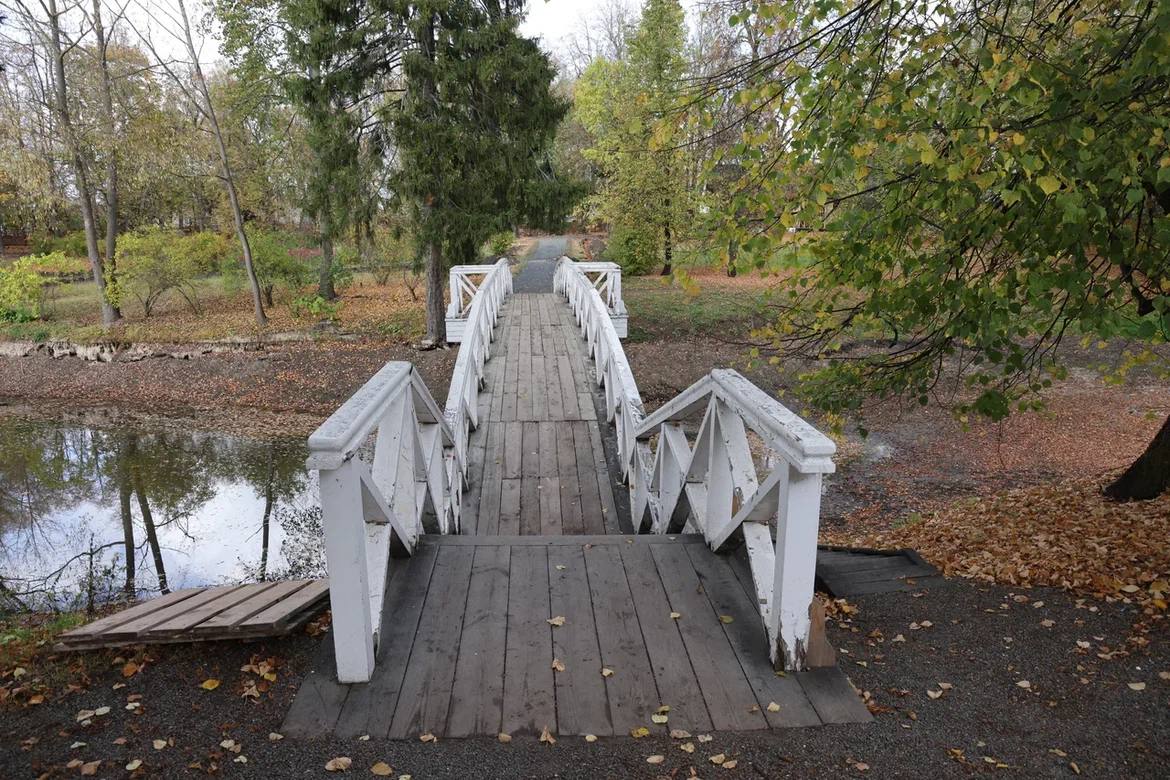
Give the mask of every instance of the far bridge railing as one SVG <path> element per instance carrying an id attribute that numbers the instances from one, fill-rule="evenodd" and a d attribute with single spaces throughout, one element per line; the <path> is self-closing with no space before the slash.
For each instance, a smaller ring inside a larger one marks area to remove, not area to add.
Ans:
<path id="1" fill-rule="evenodd" d="M 343 684 L 370 680 L 380 637 L 383 600 L 391 558 L 412 554 L 422 533 L 459 533 L 461 496 L 466 477 L 469 432 L 477 426 L 478 398 L 500 308 L 513 287 L 506 259 L 485 268 L 482 279 L 465 310 L 462 339 L 445 406 L 440 410 L 417 369 L 409 362 L 388 362 L 310 436 L 308 467 L 318 472 L 338 678 Z"/>
<path id="2" fill-rule="evenodd" d="M 734 370 L 715 370 L 648 416 L 605 300 L 578 263 L 563 257 L 557 268 L 555 288 L 567 298 L 582 331 L 605 394 L 607 417 L 615 427 L 621 472 L 630 489 L 632 518 L 635 532 L 663 533 L 698 532 L 715 551 L 741 540 L 745 543 L 770 657 L 779 669 L 804 670 L 812 625 L 817 540 L 823 474 L 832 473 L 835 445 L 829 438 Z M 776 526 L 775 542 L 769 530 Z"/>

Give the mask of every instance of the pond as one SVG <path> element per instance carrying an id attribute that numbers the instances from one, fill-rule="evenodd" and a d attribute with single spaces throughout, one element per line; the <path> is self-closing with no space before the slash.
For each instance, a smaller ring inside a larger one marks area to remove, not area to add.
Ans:
<path id="1" fill-rule="evenodd" d="M 324 565 L 315 480 L 305 468 L 306 449 L 303 441 L 266 442 L 180 429 L 127 427 L 104 429 L 16 418 L 0 418 L 0 611 L 87 608 L 125 597 L 143 597 L 186 587 L 323 575 Z"/>

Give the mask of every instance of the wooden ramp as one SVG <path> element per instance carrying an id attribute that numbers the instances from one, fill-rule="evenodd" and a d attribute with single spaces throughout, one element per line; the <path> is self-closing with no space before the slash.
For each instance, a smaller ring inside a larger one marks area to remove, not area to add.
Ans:
<path id="1" fill-rule="evenodd" d="M 61 635 L 56 649 L 66 651 L 144 643 L 167 643 L 231 639 L 250 639 L 284 635 L 301 626 L 325 607 L 328 595 L 327 580 L 297 580 L 243 585 L 183 589 L 143 602 Z"/>
<path id="2" fill-rule="evenodd" d="M 503 309 L 491 358 L 485 365 L 485 389 L 479 397 L 479 424 L 469 441 L 469 485 L 460 511 L 465 534 L 541 535 L 621 533 L 615 491 L 616 471 L 608 465 L 593 400 L 594 376 L 579 330 L 561 296 L 535 293 L 513 295 Z"/>
<path id="3" fill-rule="evenodd" d="M 369 736 L 414 739 L 427 733 L 440 737 L 508 734 L 537 736 L 545 728 L 557 735 L 623 735 L 642 726 L 657 734 L 677 727 L 694 732 L 758 729 L 869 721 L 869 713 L 840 669 L 829 668 L 780 676 L 772 670 L 749 576 L 736 557 L 715 555 L 698 536 L 512 536 L 427 536 L 406 564 L 392 567 L 384 606 L 383 629 L 374 676 L 368 684 L 343 685 L 336 683 L 331 643 L 325 641 L 280 730 L 289 736 Z M 668 716 L 665 723 L 653 722 L 659 711 Z"/>

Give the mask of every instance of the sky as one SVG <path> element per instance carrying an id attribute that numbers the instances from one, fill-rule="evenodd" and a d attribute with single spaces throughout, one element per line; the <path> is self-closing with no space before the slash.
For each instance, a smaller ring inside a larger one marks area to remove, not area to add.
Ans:
<path id="1" fill-rule="evenodd" d="M 603 0 L 528 0 L 528 17 L 520 29 L 525 35 L 542 39 L 545 48 L 549 49 L 570 33 L 592 14 L 593 10 L 602 4 Z"/>

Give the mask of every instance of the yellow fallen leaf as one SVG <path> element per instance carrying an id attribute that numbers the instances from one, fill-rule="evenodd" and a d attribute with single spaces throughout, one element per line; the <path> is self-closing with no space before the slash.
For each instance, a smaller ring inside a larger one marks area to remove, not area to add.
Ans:
<path id="1" fill-rule="evenodd" d="M 727 769 L 734 769 L 737 765 L 737 760 L 727 760 L 722 764 L 722 768 Z"/>
<path id="2" fill-rule="evenodd" d="M 371 774 L 378 776 L 390 776 L 393 772 L 392 767 L 383 761 L 378 761 L 370 767 Z"/>
<path id="3" fill-rule="evenodd" d="M 556 740 L 549 730 L 546 725 L 542 730 L 540 737 L 540 742 L 545 743 L 551 745 L 556 743 Z"/>
<path id="4" fill-rule="evenodd" d="M 163 739 L 155 739 L 152 743 L 155 750 L 161 750 L 165 749 L 168 745 L 167 740 Z"/>
<path id="5" fill-rule="evenodd" d="M 642 726 L 633 728 L 630 732 L 631 737 L 638 739 L 648 736 L 650 733 L 649 728 Z"/>
<path id="6" fill-rule="evenodd" d="M 721 765 L 726 761 L 726 757 L 724 753 L 719 753 L 709 757 L 709 760 L 712 764 Z"/>
<path id="7" fill-rule="evenodd" d="M 597 736 L 592 734 L 585 734 L 584 738 L 586 742 L 592 743 L 597 741 Z"/>
<path id="8" fill-rule="evenodd" d="M 511 735 L 506 733 L 500 732 L 497 737 L 498 741 L 502 743 L 511 743 L 512 739 Z"/>
<path id="9" fill-rule="evenodd" d="M 686 742 L 679 745 L 682 751 L 690 754 L 694 752 L 695 748 L 694 744 L 691 742 Z"/>
<path id="10" fill-rule="evenodd" d="M 929 698 L 933 699 L 937 699 L 943 696 L 944 691 L 940 690 L 927 690 L 927 694 Z"/>
<path id="11" fill-rule="evenodd" d="M 608 678 L 614 675 L 614 671 L 611 669 L 604 666 L 601 670 L 601 675 L 606 678 Z"/>
<path id="12" fill-rule="evenodd" d="M 345 756 L 341 756 L 330 759 L 325 765 L 325 770 L 331 772 L 347 771 L 352 766 L 352 759 Z"/>
<path id="13" fill-rule="evenodd" d="M 139 759 L 133 759 L 125 765 L 125 770 L 132 772 L 136 770 L 141 767 L 143 762 Z"/>
<path id="14" fill-rule="evenodd" d="M 565 617 L 559 615 L 545 621 L 550 625 L 554 627 L 560 627 L 564 625 L 566 621 Z"/>
<path id="15" fill-rule="evenodd" d="M 1141 691 L 1145 690 L 1146 686 L 1146 682 L 1131 682 L 1127 684 L 1130 689 L 1134 691 Z"/>
<path id="16" fill-rule="evenodd" d="M 722 623 L 727 624 L 734 622 L 734 617 L 727 615 L 719 615 L 719 619 Z"/>
<path id="17" fill-rule="evenodd" d="M 691 737 L 691 735 L 688 731 L 681 729 L 673 729 L 669 732 L 669 736 L 674 739 L 687 739 Z"/>
<path id="18" fill-rule="evenodd" d="M 660 754 L 655 754 L 647 757 L 646 762 L 650 764 L 655 765 L 662 764 L 665 760 L 665 756 Z"/>
<path id="19" fill-rule="evenodd" d="M 671 612 L 670 615 L 671 619 L 677 620 L 681 618 L 681 613 L 677 612 Z"/>
<path id="20" fill-rule="evenodd" d="M 432 733 L 428 732 L 420 735 L 419 738 L 420 742 L 427 743 L 437 742 L 437 738 Z"/>
<path id="21" fill-rule="evenodd" d="M 209 678 L 201 683 L 200 687 L 205 690 L 209 691 L 214 690 L 220 686 L 220 680 L 213 678 Z"/>
<path id="22" fill-rule="evenodd" d="M 665 724 L 669 721 L 668 715 L 660 714 L 655 714 L 651 716 L 652 723 L 660 725 Z"/>
<path id="23" fill-rule="evenodd" d="M 267 738 L 271 741 L 279 741 L 284 738 L 282 734 L 275 732 L 270 732 Z"/>
<path id="24" fill-rule="evenodd" d="M 1016 685 L 1021 688 L 1026 689 L 1030 689 L 1031 685 L 1030 681 L 1026 680 L 1017 681 Z"/>
<path id="25" fill-rule="evenodd" d="M 708 734 L 700 734 L 697 738 L 700 743 L 705 743 L 713 741 L 714 737 Z"/>
<path id="26" fill-rule="evenodd" d="M 138 673 L 140 669 L 139 665 L 132 661 L 126 663 L 122 668 L 122 675 L 124 678 L 128 678 Z"/>
<path id="27" fill-rule="evenodd" d="M 80 770 L 80 774 L 84 776 L 92 776 L 96 774 L 101 765 L 102 761 L 100 760 L 95 760 L 93 761 L 87 762 L 81 765 Z"/>
<path id="28" fill-rule="evenodd" d="M 777 702 L 771 701 L 767 706 L 767 711 L 774 713 L 779 712 L 781 708 Z"/>

